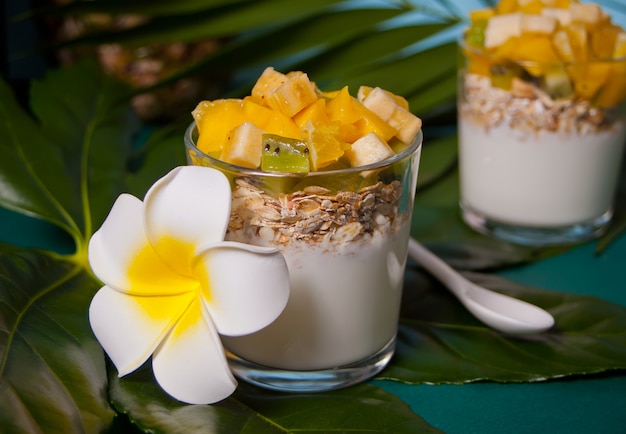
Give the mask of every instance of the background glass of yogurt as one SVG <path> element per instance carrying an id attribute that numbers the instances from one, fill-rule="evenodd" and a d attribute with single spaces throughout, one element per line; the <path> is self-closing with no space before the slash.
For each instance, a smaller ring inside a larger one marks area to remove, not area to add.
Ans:
<path id="1" fill-rule="evenodd" d="M 579 242 L 599 236 L 610 222 L 613 212 L 613 203 L 626 136 L 626 103 L 615 99 L 616 94 L 623 94 L 626 83 L 626 58 L 612 60 L 562 64 L 545 64 L 526 62 L 499 61 L 480 51 L 461 42 L 458 95 L 459 155 L 461 206 L 464 221 L 477 231 L 517 243 L 531 245 L 555 245 Z M 591 99 L 577 99 L 571 96 L 572 91 L 590 93 Z M 490 76 L 480 70 L 488 66 Z"/>
<path id="2" fill-rule="evenodd" d="M 307 175 L 264 172 L 228 164 L 203 153 L 195 146 L 196 130 L 193 123 L 186 132 L 185 141 L 189 163 L 217 168 L 228 176 L 233 189 L 231 217 L 226 239 L 279 248 L 288 263 L 291 288 L 290 298 L 284 313 L 267 328 L 253 334 L 240 337 L 222 337 L 233 372 L 240 378 L 257 385 L 276 390 L 309 392 L 340 388 L 366 380 L 382 370 L 393 355 L 398 319 L 421 146 L 422 134 L 407 148 L 384 162 L 361 167 L 322 172 L 311 172 Z"/>

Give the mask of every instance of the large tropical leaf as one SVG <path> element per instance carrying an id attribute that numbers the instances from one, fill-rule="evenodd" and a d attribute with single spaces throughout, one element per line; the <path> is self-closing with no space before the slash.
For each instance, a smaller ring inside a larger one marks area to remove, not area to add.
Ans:
<path id="1" fill-rule="evenodd" d="M 485 326 L 472 316 L 439 284 L 429 279 L 418 269 L 411 269 L 406 272 L 402 316 L 397 352 L 393 364 L 379 377 L 414 383 L 463 383 L 480 380 L 512 382 L 537 381 L 569 375 L 581 375 L 626 368 L 626 308 L 589 296 L 580 296 L 525 287 L 494 275 L 467 274 L 472 280 L 484 286 L 543 307 L 554 315 L 556 326 L 543 334 L 523 337 L 508 337 Z"/>
<path id="2" fill-rule="evenodd" d="M 104 353 L 90 331 L 87 316 L 88 305 L 98 285 L 82 266 L 53 258 L 39 252 L 0 245 L 0 403 L 0 426 L 4 432 L 17 433 L 49 432 L 82 433 L 103 431 L 112 421 L 114 414 L 108 403 Z"/>
<path id="3" fill-rule="evenodd" d="M 215 405 L 186 405 L 176 402 L 161 391 L 155 383 L 150 370 L 142 370 L 126 378 L 111 377 L 111 398 L 116 408 L 127 415 L 142 430 L 154 433 L 174 433 L 187 434 L 211 432 L 215 434 L 242 433 L 254 434 L 295 432 L 312 433 L 337 431 L 342 432 L 363 432 L 396 434 L 421 432 L 426 433 L 440 432 L 410 410 L 406 404 L 393 395 L 373 386 L 365 384 L 339 391 L 314 394 L 290 394 L 271 392 L 242 384 L 233 396 Z"/>
<path id="4" fill-rule="evenodd" d="M 0 425 L 14 432 L 94 432 L 110 424 L 113 413 L 105 401 L 112 398 L 117 412 L 124 413 L 142 429 L 151 432 L 190 432 L 216 425 L 216 429 L 261 428 L 274 432 L 374 428 L 382 432 L 406 432 L 412 427 L 433 430 L 392 396 L 369 385 L 321 395 L 282 395 L 244 387 L 219 406 L 185 406 L 163 395 L 147 370 L 119 380 L 113 375 L 107 391 L 104 357 L 87 324 L 87 305 L 98 285 L 89 272 L 85 254 L 86 243 L 119 192 L 128 190 L 141 197 L 151 183 L 174 165 L 184 164 L 181 135 L 190 118 L 158 129 L 140 129 L 124 100 L 129 89 L 103 75 L 93 64 L 81 64 L 74 68 L 56 71 L 33 87 L 31 106 L 35 118 L 19 107 L 5 83 L 0 81 L 0 153 L 0 206 L 48 221 L 72 234 L 78 253 L 66 257 L 4 246 L 0 250 Z M 205 0 L 97 0 L 79 1 L 44 13 L 140 12 L 157 18 L 137 29 L 90 36 L 74 44 L 174 42 L 209 37 L 229 38 L 219 51 L 173 77 L 217 69 L 233 76 L 232 95 L 246 90 L 263 65 L 304 66 L 313 78 L 329 86 L 375 84 L 405 94 L 418 114 L 428 120 L 413 233 L 461 269 L 491 269 L 536 259 L 555 250 L 520 248 L 472 233 L 459 219 L 454 128 L 439 139 L 428 126 L 445 124 L 454 108 L 455 44 L 442 44 L 414 51 L 414 44 L 457 22 L 444 12 L 423 26 L 411 21 L 398 27 L 389 25 L 391 19 L 406 18 L 416 7 L 410 3 L 380 2 L 378 7 L 337 8 L 343 1 L 308 2 L 305 8 L 289 0 L 241 1 Z M 548 293 L 477 275 L 471 277 L 548 308 L 557 316 L 557 330 L 535 340 L 504 337 L 481 326 L 425 274 L 409 270 L 398 354 L 383 376 L 406 382 L 526 381 L 624 368 L 624 309 L 595 299 Z M 599 321 L 599 311 L 614 313 L 610 321 Z M 615 228 L 625 227 L 618 217 Z M 544 362 L 554 356 L 554 366 Z"/>
<path id="5" fill-rule="evenodd" d="M 0 110 L 5 121 L 0 125 L 0 147 L 3 157 L 0 161 L 0 204 L 17 212 L 36 216 L 59 226 L 72 235 L 79 250 L 85 246 L 83 242 L 104 218 L 112 202 L 124 188 L 123 181 L 133 137 L 140 126 L 123 98 L 128 94 L 128 87 L 103 75 L 95 63 L 87 62 L 74 69 L 50 72 L 45 82 L 34 81 L 31 92 L 31 107 L 39 122 L 22 111 L 5 83 L 0 83 Z"/>

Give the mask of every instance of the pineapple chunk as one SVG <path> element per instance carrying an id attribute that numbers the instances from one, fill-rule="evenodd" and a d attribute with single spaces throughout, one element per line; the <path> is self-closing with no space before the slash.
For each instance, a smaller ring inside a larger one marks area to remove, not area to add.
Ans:
<path id="1" fill-rule="evenodd" d="M 594 28 L 608 19 L 606 15 L 600 6 L 594 3 L 582 3 L 580 4 L 572 4 L 569 9 L 571 16 L 573 22 L 579 22 L 585 24 L 588 29 Z"/>
<path id="2" fill-rule="evenodd" d="M 229 140 L 222 150 L 219 159 L 226 162 L 237 165 L 250 168 L 258 168 L 261 163 L 261 158 L 263 150 L 262 137 L 265 132 L 251 122 L 245 121 L 239 126 L 233 129 L 230 133 Z"/>
<path id="3" fill-rule="evenodd" d="M 402 141 L 407 144 L 412 143 L 422 125 L 421 120 L 399 104 L 389 93 L 377 87 L 372 89 L 364 100 L 362 104 L 395 129 L 397 130 L 396 136 Z"/>
<path id="4" fill-rule="evenodd" d="M 393 98 L 399 105 L 405 109 L 409 110 L 409 103 L 404 97 L 394 94 L 390 91 L 384 90 L 387 94 Z M 362 103 L 369 94 L 374 88 L 367 86 L 360 86 L 358 91 L 357 96 L 358 101 Z"/>
<path id="5" fill-rule="evenodd" d="M 297 72 L 287 77 L 287 81 L 270 91 L 266 98 L 266 102 L 269 107 L 291 117 L 303 109 L 317 100 L 317 94 L 315 89 L 315 85 L 311 82 L 306 74 L 301 72 Z"/>
<path id="6" fill-rule="evenodd" d="M 521 29 L 522 33 L 526 32 L 544 34 L 548 35 L 553 33 L 557 26 L 557 21 L 555 18 L 543 15 L 529 14 L 522 14 L 521 21 Z"/>
<path id="7" fill-rule="evenodd" d="M 287 76 L 277 71 L 272 67 L 267 67 L 259 77 L 256 82 L 251 92 L 252 97 L 263 102 L 263 105 L 267 105 L 267 100 L 271 92 L 288 81 Z"/>
<path id="8" fill-rule="evenodd" d="M 558 23 L 561 27 L 566 27 L 570 25 L 572 19 L 569 9 L 565 9 L 552 7 L 547 7 L 542 10 L 542 15 L 550 17 L 556 19 Z"/>
<path id="9" fill-rule="evenodd" d="M 489 20 L 485 29 L 484 46 L 488 49 L 496 47 L 502 44 L 512 37 L 520 36 L 522 32 L 521 26 L 522 20 L 522 13 L 512 13 L 510 14 L 504 14 L 495 16 Z"/>
<path id="10" fill-rule="evenodd" d="M 351 165 L 351 166 L 356 167 L 362 166 L 382 161 L 395 155 L 393 150 L 386 142 L 379 138 L 376 134 L 372 132 L 364 136 L 357 140 L 351 145 L 350 149 L 346 150 L 345 154 Z"/>

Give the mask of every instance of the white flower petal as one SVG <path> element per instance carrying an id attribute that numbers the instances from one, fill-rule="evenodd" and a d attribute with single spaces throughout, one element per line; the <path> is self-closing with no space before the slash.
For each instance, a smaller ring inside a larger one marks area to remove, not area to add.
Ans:
<path id="1" fill-rule="evenodd" d="M 120 376 L 125 375 L 135 370 L 145 362 L 183 313 L 196 297 L 196 293 L 192 292 L 176 296 L 162 297 L 134 297 L 119 292 L 104 285 L 93 298 L 89 310 L 89 318 L 92 329 L 96 337 L 117 368 Z"/>
<path id="2" fill-rule="evenodd" d="M 173 294 L 195 288 L 196 284 L 193 280 L 176 273 L 163 262 L 149 244 L 145 234 L 143 223 L 143 203 L 132 195 L 123 194 L 118 197 L 106 219 L 99 230 L 94 233 L 89 243 L 88 258 L 95 275 L 107 285 L 121 291 L 134 294 L 153 295 Z"/>
<path id="3" fill-rule="evenodd" d="M 203 298 L 213 321 L 219 333 L 231 336 L 249 334 L 264 328 L 275 320 L 286 307 L 290 289 L 287 264 L 281 253 L 274 249 L 231 242 L 223 242 L 210 247 L 198 255 L 195 270 L 196 277 L 202 286 Z"/>
<path id="4" fill-rule="evenodd" d="M 146 232 L 151 243 L 168 264 L 176 266 L 178 271 L 184 274 L 190 273 L 190 262 L 194 253 L 194 246 L 222 241 L 228 224 L 231 202 L 231 193 L 229 181 L 222 173 L 214 169 L 198 166 L 182 166 L 174 169 L 152 186 L 145 197 L 145 216 Z M 188 246 L 192 248 L 180 251 L 167 243 L 163 243 L 163 239 L 173 239 Z"/>
<path id="5" fill-rule="evenodd" d="M 220 339 L 212 325 L 205 320 L 200 303 L 196 301 L 191 306 L 155 353 L 153 357 L 153 369 L 156 379 L 161 387 L 173 397 L 183 402 L 193 404 L 209 404 L 223 400 L 233 393 L 237 384 L 228 366 Z"/>

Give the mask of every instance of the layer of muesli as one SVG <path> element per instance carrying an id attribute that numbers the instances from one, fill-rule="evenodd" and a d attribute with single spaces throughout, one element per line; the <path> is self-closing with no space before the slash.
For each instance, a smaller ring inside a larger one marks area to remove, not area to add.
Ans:
<path id="1" fill-rule="evenodd" d="M 589 101 L 568 99 L 552 99 L 548 93 L 532 83 L 517 78 L 513 78 L 511 91 L 492 86 L 489 77 L 469 73 L 464 75 L 464 93 L 459 102 L 459 112 L 460 118 L 478 125 L 487 130 L 498 126 L 504 125 L 523 133 L 536 135 L 541 132 L 552 132 L 583 135 L 616 130 L 623 125 L 623 120 L 618 114 L 616 108 L 603 109 L 591 106 Z"/>
<path id="2" fill-rule="evenodd" d="M 402 191 L 402 185 L 398 180 L 387 184 L 379 182 L 356 191 L 341 191 L 333 194 L 327 188 L 316 186 L 309 186 L 292 193 L 282 193 L 274 198 L 242 177 L 235 181 L 230 220 L 226 239 L 232 241 L 253 242 L 262 245 L 282 247 L 305 244 L 326 249 L 350 242 L 366 241 L 376 235 L 382 235 L 395 232 L 404 219 L 397 209 Z"/>

